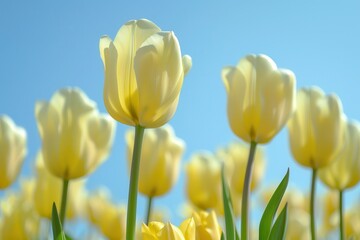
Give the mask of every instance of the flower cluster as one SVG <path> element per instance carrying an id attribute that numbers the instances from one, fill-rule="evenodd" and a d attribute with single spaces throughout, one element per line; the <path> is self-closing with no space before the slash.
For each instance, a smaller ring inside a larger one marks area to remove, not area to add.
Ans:
<path id="1" fill-rule="evenodd" d="M 193 153 L 185 165 L 185 191 L 188 200 L 181 209 L 182 223 L 176 226 L 171 223 L 164 212 L 153 208 L 153 201 L 169 192 L 177 182 L 182 169 L 181 164 L 186 145 L 184 141 L 176 136 L 174 126 L 168 124 L 176 112 L 184 79 L 192 67 L 192 58 L 182 54 L 178 39 L 173 32 L 162 30 L 150 20 L 141 19 L 127 22 L 119 30 L 114 40 L 107 36 L 101 37 L 99 46 L 104 68 L 104 102 L 108 113 L 100 113 L 95 102 L 89 99 L 81 89 L 69 87 L 58 90 L 49 101 L 40 101 L 35 104 L 35 115 L 42 144 L 35 161 L 35 176 L 21 182 L 20 192 L 8 192 L 0 202 L 0 239 L 28 239 L 49 238 L 49 233 L 42 223 L 51 220 L 53 239 L 70 239 L 73 230 L 67 221 L 84 218 L 92 225 L 78 238 L 89 239 L 93 238 L 159 240 L 280 239 L 315 239 L 319 236 L 326 239 L 337 233 L 341 239 L 349 237 L 360 237 L 360 205 L 356 204 L 346 212 L 344 208 L 344 192 L 360 182 L 360 125 L 357 121 L 348 119 L 343 111 L 340 98 L 333 94 L 327 95 L 317 86 L 297 90 L 295 74 L 289 70 L 279 68 L 269 56 L 251 54 L 242 58 L 236 66 L 224 67 L 221 74 L 227 95 L 227 114 L 230 127 L 234 134 L 244 142 L 234 141 L 213 151 L 200 151 Z M 266 186 L 260 193 L 260 201 L 265 209 L 258 229 L 253 228 L 250 223 L 252 193 L 260 188 L 267 162 L 263 144 L 270 143 L 284 127 L 287 127 L 291 152 L 297 163 L 312 170 L 310 195 L 306 195 L 294 187 L 285 192 L 289 177 L 289 171 L 278 187 Z M 106 187 L 93 191 L 86 190 L 86 180 L 111 154 L 116 127 L 116 121 L 134 128 L 124 132 L 130 179 L 127 205 L 115 203 Z M 27 135 L 24 129 L 15 125 L 11 118 L 3 114 L 0 118 L 0 190 L 6 189 L 16 180 L 27 153 Z M 148 199 L 145 219 L 138 221 L 137 206 L 138 191 Z M 317 197 L 315 185 L 318 178 L 332 190 L 322 198 Z M 321 216 L 321 224 L 318 229 L 316 216 Z M 239 229 L 236 225 L 238 216 L 241 224 Z"/>

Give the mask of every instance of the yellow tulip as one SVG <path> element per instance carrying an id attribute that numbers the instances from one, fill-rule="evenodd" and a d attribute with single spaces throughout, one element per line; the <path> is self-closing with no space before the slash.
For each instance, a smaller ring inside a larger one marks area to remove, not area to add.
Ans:
<path id="1" fill-rule="evenodd" d="M 115 127 L 115 122 L 107 115 L 103 115 L 98 113 L 95 102 L 91 101 L 80 89 L 74 88 L 68 88 L 60 90 L 54 94 L 50 102 L 37 102 L 35 110 L 39 132 L 42 139 L 42 152 L 45 165 L 51 173 L 60 178 L 68 180 L 82 177 L 94 171 L 98 165 L 102 163 L 106 158 L 110 150 L 112 144 Z"/>
<path id="2" fill-rule="evenodd" d="M 33 202 L 31 197 L 34 191 L 34 183 L 32 179 L 28 179 L 22 183 L 21 188 L 21 193 L 12 193 L 8 194 L 6 198 L 0 200 L 1 206 L 0 205 L 1 218 L 2 216 L 0 227 L 0 238 L 5 240 L 10 239 L 20 239 L 29 240 L 34 239 L 39 236 L 40 221 L 39 217 L 34 209 Z"/>
<path id="3" fill-rule="evenodd" d="M 179 228 L 182 232 L 186 240 L 193 240 L 197 239 L 196 236 L 196 225 L 193 217 L 191 217 L 187 219 L 180 224 Z"/>
<path id="4" fill-rule="evenodd" d="M 124 207 L 119 207 L 113 204 L 110 200 L 109 194 L 105 189 L 100 189 L 89 196 L 87 202 L 87 214 L 88 218 L 94 225 L 98 227 L 103 234 L 110 240 L 120 240 L 125 239 L 126 212 Z"/>
<path id="5" fill-rule="evenodd" d="M 182 87 L 184 75 L 188 72 L 191 67 L 191 58 L 187 56 L 182 57 L 179 44 L 177 39 L 173 32 L 162 32 L 160 28 L 150 21 L 145 19 L 128 21 L 126 24 L 121 27 L 113 41 L 107 36 L 101 37 L 99 45 L 100 53 L 104 66 L 105 77 L 104 92 L 104 102 L 107 110 L 113 118 L 122 123 L 133 126 L 139 125 L 143 127 L 155 128 L 163 125 L 172 118 L 176 110 L 179 98 L 180 91 Z"/>
<path id="6" fill-rule="evenodd" d="M 242 194 L 245 176 L 245 171 L 248 161 L 249 147 L 244 144 L 235 142 L 228 145 L 227 147 L 219 149 L 217 153 L 218 157 L 224 162 L 225 166 L 225 173 L 229 180 L 229 184 L 230 188 L 235 190 L 238 194 Z M 266 162 L 265 161 L 265 154 L 262 148 L 258 148 L 257 153 L 256 151 L 254 162 L 255 160 L 252 176 L 250 188 L 251 191 L 255 190 L 258 186 L 260 182 L 264 175 Z"/>
<path id="7" fill-rule="evenodd" d="M 216 215 L 214 211 L 207 212 L 205 211 L 201 211 L 197 212 L 194 212 L 192 218 L 194 221 L 196 228 L 196 239 L 203 240 L 220 240 L 222 231 L 220 226 L 218 223 Z M 182 226 L 180 226 L 181 230 Z"/>
<path id="8" fill-rule="evenodd" d="M 4 115 L 0 117 L 0 179 L 0 189 L 6 188 L 14 182 L 18 175 L 26 154 L 27 153 L 26 142 L 26 133 L 24 129 L 17 126 L 14 123 L 8 116 Z"/>
<path id="9" fill-rule="evenodd" d="M 333 189 L 339 190 L 343 191 L 344 190 L 355 186 L 360 180 L 360 128 L 359 124 L 354 122 L 350 122 L 344 119 L 345 128 L 344 129 L 344 139 L 342 149 L 335 156 L 334 162 L 326 167 L 319 170 L 319 176 L 323 183 L 329 187 Z"/>
<path id="10" fill-rule="evenodd" d="M 187 177 L 186 184 L 186 189 L 189 200 L 197 207 L 204 210 L 211 208 L 215 208 L 219 204 L 220 200 L 221 192 L 221 170 L 220 161 L 214 156 L 210 153 L 204 152 L 205 153 L 194 154 L 190 159 L 186 166 L 186 173 Z"/>
<path id="11" fill-rule="evenodd" d="M 329 191 L 323 196 L 321 205 L 322 205 L 323 210 L 321 232 L 322 235 L 325 236 L 338 227 L 338 219 L 339 199 L 339 193 L 336 191 Z M 336 219 L 336 221 L 333 220 Z"/>
<path id="12" fill-rule="evenodd" d="M 148 226 L 144 224 L 142 226 L 142 240 L 185 240 L 184 236 L 180 229 L 169 223 L 163 224 L 165 223 L 159 222 L 150 222 Z"/>
<path id="13" fill-rule="evenodd" d="M 342 107 L 340 99 L 334 95 L 325 96 L 324 92 L 316 86 L 308 89 L 302 89 L 298 92 L 297 99 L 297 109 L 295 113 L 288 123 L 289 136 L 291 149 L 293 156 L 297 162 L 304 166 L 316 169 L 324 167 L 328 165 L 335 160 L 334 156 L 342 142 L 343 126 L 341 118 L 342 114 Z"/>
<path id="14" fill-rule="evenodd" d="M 169 125 L 160 128 L 148 129 L 144 134 L 140 164 L 139 187 L 139 192 L 150 197 L 165 195 L 177 181 L 179 175 L 180 165 L 180 161 L 185 148 L 185 143 L 180 139 L 176 137 L 173 128 Z M 131 166 L 135 134 L 134 130 L 130 130 L 126 133 L 127 151 L 127 157 L 129 162 L 129 166 Z"/>
<path id="15" fill-rule="evenodd" d="M 293 112 L 295 108 L 295 76 L 291 71 L 278 69 L 275 63 L 268 56 L 262 55 L 249 55 L 239 61 L 238 65 L 234 67 L 225 67 L 222 71 L 222 76 L 228 97 L 227 109 L 230 126 L 232 130 L 235 134 L 246 142 L 267 143 L 277 134 L 286 123 Z"/>
<path id="16" fill-rule="evenodd" d="M 33 196 L 34 198 L 34 203 L 36 210 L 40 216 L 51 219 L 52 215 L 52 205 L 55 201 L 57 207 L 60 208 L 60 202 L 62 190 L 62 180 L 54 176 L 45 168 L 41 152 L 39 152 L 37 157 L 36 164 L 36 169 L 37 177 L 35 181 L 35 188 Z M 82 203 L 84 200 L 84 185 L 85 181 L 81 180 L 72 181 L 69 187 L 68 193 L 67 204 L 66 218 L 71 219 L 78 217 L 82 214 Z"/>
<path id="17" fill-rule="evenodd" d="M 360 205 L 358 202 L 357 204 L 351 207 L 346 213 L 344 217 L 345 217 L 345 221 L 344 219 L 345 225 L 345 231 L 346 239 L 353 239 L 355 240 L 360 239 L 360 213 L 359 208 L 360 210 Z"/>

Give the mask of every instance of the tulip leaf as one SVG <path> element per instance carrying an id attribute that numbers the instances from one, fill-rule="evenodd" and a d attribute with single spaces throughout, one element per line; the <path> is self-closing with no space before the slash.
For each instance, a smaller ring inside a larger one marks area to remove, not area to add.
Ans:
<path id="1" fill-rule="evenodd" d="M 52 211 L 52 227 L 54 240 L 65 240 L 67 239 L 63 230 L 62 227 L 59 217 L 55 202 L 54 204 L 53 202 Z"/>
<path id="2" fill-rule="evenodd" d="M 279 215 L 272 228 L 270 233 L 269 240 L 283 240 L 285 236 L 285 232 L 287 223 L 287 203 Z"/>
<path id="3" fill-rule="evenodd" d="M 288 169 L 286 174 L 272 196 L 269 202 L 266 207 L 261 219 L 259 227 L 259 239 L 264 239 L 264 240 L 268 239 L 270 234 L 273 221 L 276 213 L 287 187 L 289 179 L 289 169 Z"/>
<path id="4" fill-rule="evenodd" d="M 219 240 L 225 240 L 224 233 L 222 231 L 221 235 L 221 239 Z"/>
<path id="5" fill-rule="evenodd" d="M 222 187 L 222 191 L 223 203 L 225 219 L 226 239 L 229 240 L 240 239 L 238 234 L 236 230 L 234 219 L 234 215 L 233 211 L 231 198 L 229 188 L 225 180 L 224 173 L 224 167 L 222 167 L 221 177 Z"/>

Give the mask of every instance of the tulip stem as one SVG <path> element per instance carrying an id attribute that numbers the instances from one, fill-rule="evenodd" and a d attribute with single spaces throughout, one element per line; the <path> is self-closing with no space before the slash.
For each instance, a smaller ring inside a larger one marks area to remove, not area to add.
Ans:
<path id="1" fill-rule="evenodd" d="M 315 221 L 315 206 L 314 208 L 315 200 L 315 191 L 316 185 L 317 169 L 313 169 L 312 173 L 311 188 L 310 205 L 310 215 L 311 233 L 311 238 L 312 240 L 316 240 L 316 236 Z"/>
<path id="2" fill-rule="evenodd" d="M 249 213 L 250 201 L 249 203 L 250 195 L 250 187 L 252 171 L 257 143 L 253 141 L 252 140 L 250 147 L 249 155 L 246 170 L 244 182 L 242 199 L 241 214 L 241 240 L 245 240 L 249 239 Z"/>
<path id="3" fill-rule="evenodd" d="M 60 216 L 60 220 L 63 227 L 65 223 L 65 221 L 66 208 L 68 192 L 69 180 L 65 179 L 63 181 L 62 194 L 61 201 Z"/>
<path id="4" fill-rule="evenodd" d="M 145 221 L 145 222 L 147 226 L 150 220 L 151 213 L 152 207 L 153 197 L 151 196 L 148 197 L 147 208 L 147 213 Z"/>
<path id="5" fill-rule="evenodd" d="M 339 214 L 340 220 L 340 224 L 339 228 L 340 227 L 339 231 L 340 235 L 340 240 L 344 240 L 345 239 L 344 234 L 344 227 L 343 210 L 343 192 L 341 189 L 339 192 Z"/>
<path id="6" fill-rule="evenodd" d="M 135 240 L 136 216 L 137 199 L 138 189 L 138 183 L 140 163 L 141 151 L 144 132 L 145 128 L 138 125 L 135 128 L 135 135 L 133 152 L 131 168 L 130 179 L 129 191 L 128 198 L 127 215 L 126 236 L 126 240 Z"/>

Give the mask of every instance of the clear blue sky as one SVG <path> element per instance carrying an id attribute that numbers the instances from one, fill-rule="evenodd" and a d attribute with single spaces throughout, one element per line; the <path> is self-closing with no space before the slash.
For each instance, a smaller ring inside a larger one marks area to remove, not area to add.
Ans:
<path id="1" fill-rule="evenodd" d="M 213 150 L 236 139 L 228 125 L 226 113 L 226 94 L 220 75 L 222 67 L 236 64 L 240 58 L 249 53 L 261 53 L 269 55 L 282 68 L 290 69 L 296 74 L 298 87 L 317 85 L 327 92 L 335 92 L 342 100 L 345 113 L 352 119 L 360 119 L 360 73 L 360 44 L 360 5 L 356 0 L 333 4 L 325 1 L 156 1 L 84 1 L 0 1 L 0 114 L 6 113 L 19 125 L 25 127 L 28 133 L 28 153 L 21 175 L 31 175 L 34 158 L 41 145 L 34 116 L 34 105 L 37 100 L 48 100 L 57 89 L 67 86 L 77 86 L 84 90 L 90 98 L 96 101 L 101 111 L 105 111 L 102 95 L 103 83 L 103 66 L 99 54 L 98 44 L 100 36 L 105 34 L 114 38 L 120 26 L 131 19 L 148 18 L 164 30 L 173 30 L 178 37 L 183 54 L 192 55 L 193 67 L 185 80 L 178 109 L 175 116 L 171 122 L 178 136 L 186 141 L 187 147 L 183 163 L 187 161 L 190 155 L 199 150 Z M 88 187 L 92 189 L 102 185 L 109 187 L 116 201 L 126 203 L 128 188 L 128 178 L 125 155 L 124 133 L 128 127 L 119 123 L 111 157 L 88 179 Z M 264 186 L 278 182 L 289 166 L 291 170 L 291 182 L 307 192 L 309 188 L 310 171 L 300 167 L 293 161 L 289 151 L 287 133 L 284 129 L 266 148 L 268 160 Z M 184 177 L 183 172 L 178 183 L 168 196 L 155 201 L 155 205 L 176 209 L 184 200 Z M 360 191 L 359 186 L 345 195 L 346 199 L 359 197 Z M 141 197 L 139 204 L 139 213 L 143 214 L 145 202 Z M 178 223 L 178 219 L 173 211 L 173 222 Z"/>

